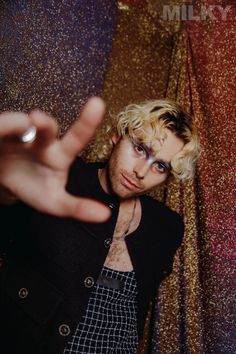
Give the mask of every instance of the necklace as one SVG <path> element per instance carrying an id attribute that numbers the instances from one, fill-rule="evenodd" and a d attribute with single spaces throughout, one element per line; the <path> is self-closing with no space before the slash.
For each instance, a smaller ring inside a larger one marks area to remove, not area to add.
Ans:
<path id="1" fill-rule="evenodd" d="M 113 240 L 124 240 L 128 233 L 130 229 L 131 224 L 134 218 L 136 207 L 137 202 L 137 198 L 135 198 L 134 203 L 132 214 L 126 229 L 124 233 L 123 232 L 122 236 L 117 236 L 119 237 L 113 236 Z"/>

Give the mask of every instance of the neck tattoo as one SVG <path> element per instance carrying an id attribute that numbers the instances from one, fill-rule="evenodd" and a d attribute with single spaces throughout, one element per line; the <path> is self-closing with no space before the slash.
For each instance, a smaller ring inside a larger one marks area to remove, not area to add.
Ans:
<path id="1" fill-rule="evenodd" d="M 128 233 L 129 233 L 131 224 L 134 218 L 136 207 L 137 202 L 137 198 L 135 198 L 134 201 L 133 209 L 132 214 L 126 229 L 124 233 L 120 236 L 116 237 L 117 236 L 113 236 L 113 240 L 124 240 Z"/>

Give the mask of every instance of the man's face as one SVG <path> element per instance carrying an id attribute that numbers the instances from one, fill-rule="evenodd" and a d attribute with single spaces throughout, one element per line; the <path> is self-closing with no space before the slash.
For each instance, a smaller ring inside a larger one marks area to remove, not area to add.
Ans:
<path id="1" fill-rule="evenodd" d="M 169 174 L 170 163 L 173 157 L 183 148 L 184 144 L 183 140 L 178 137 L 168 129 L 165 129 L 166 137 L 162 144 L 156 139 L 151 145 L 143 143 L 142 140 L 140 131 L 137 129 L 135 133 L 135 139 L 131 139 L 128 135 L 118 139 L 114 134 L 112 140 L 115 145 L 108 163 L 108 172 L 109 182 L 113 192 L 122 199 L 140 195 L 152 189 L 156 186 L 162 183 L 168 178 Z M 145 129 L 146 134 L 150 133 L 150 126 Z"/>

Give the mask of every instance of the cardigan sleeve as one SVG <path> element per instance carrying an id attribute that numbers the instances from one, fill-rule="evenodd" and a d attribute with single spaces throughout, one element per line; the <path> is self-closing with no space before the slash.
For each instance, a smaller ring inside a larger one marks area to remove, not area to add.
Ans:
<path id="1" fill-rule="evenodd" d="M 182 242 L 184 234 L 184 223 L 182 217 L 178 214 L 177 213 L 170 210 L 170 212 L 169 221 L 167 222 L 166 223 L 165 227 L 167 231 L 168 239 L 167 237 L 166 248 L 166 253 L 164 253 L 168 255 L 165 260 L 165 268 L 163 276 L 163 278 L 168 276 L 172 272 L 173 268 L 174 257 L 176 253 Z"/>
<path id="2" fill-rule="evenodd" d="M 0 205 L 0 216 L 1 220 L 0 225 L 0 256 L 4 256 L 7 252 L 10 246 L 14 240 L 22 235 L 24 231 L 28 224 L 28 221 L 32 212 L 31 208 L 25 204 L 21 202 L 17 202 L 16 204 L 12 205 Z"/>

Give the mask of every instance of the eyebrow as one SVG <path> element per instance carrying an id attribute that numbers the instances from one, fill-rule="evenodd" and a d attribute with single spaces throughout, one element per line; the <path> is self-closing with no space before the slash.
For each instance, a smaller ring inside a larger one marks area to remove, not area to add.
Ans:
<path id="1" fill-rule="evenodd" d="M 140 138 L 131 138 L 135 141 L 134 142 L 142 146 L 147 154 L 149 157 L 149 155 L 153 155 L 154 151 L 152 147 L 147 146 Z M 164 165 L 166 169 L 170 171 L 171 170 L 171 166 L 169 162 L 164 160 L 160 158 L 158 158 L 153 162 L 158 162 L 163 164 Z"/>

